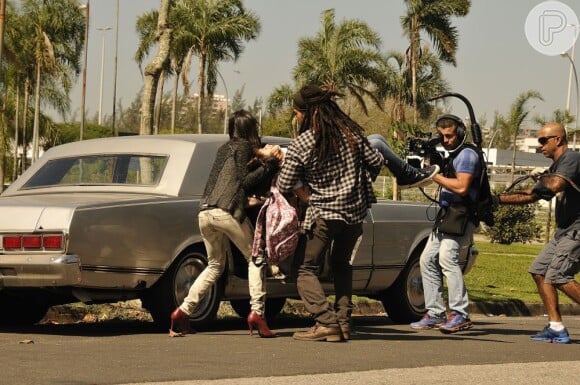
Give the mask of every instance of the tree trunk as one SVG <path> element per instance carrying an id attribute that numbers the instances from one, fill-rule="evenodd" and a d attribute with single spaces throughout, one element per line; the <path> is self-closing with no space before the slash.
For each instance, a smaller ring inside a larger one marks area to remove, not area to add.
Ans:
<path id="1" fill-rule="evenodd" d="M 517 149 L 516 144 L 518 132 L 518 127 L 516 127 L 515 130 L 513 140 L 513 147 L 512 158 L 511 177 L 511 183 L 513 183 L 514 179 L 515 170 L 516 158 L 516 151 Z"/>
<path id="2" fill-rule="evenodd" d="M 160 76 L 159 82 L 157 102 L 155 106 L 155 113 L 154 134 L 158 135 L 157 134 L 159 133 L 160 125 L 161 111 L 163 102 L 163 95 L 165 76 L 165 71 L 162 71 L 161 75 Z"/>
<path id="3" fill-rule="evenodd" d="M 22 137 L 23 149 L 21 171 L 23 174 L 26 169 L 27 157 L 27 137 L 26 132 L 27 124 L 27 120 L 29 101 L 29 92 L 30 80 L 28 77 L 25 81 L 25 87 L 23 109 L 23 114 Z"/>
<path id="4" fill-rule="evenodd" d="M 174 83 L 172 96 L 172 100 L 171 121 L 171 134 L 174 134 L 175 132 L 176 109 L 176 104 L 178 91 L 178 87 L 180 72 L 176 71 L 174 75 Z"/>
<path id="5" fill-rule="evenodd" d="M 12 175 L 11 180 L 14 181 L 16 180 L 18 173 L 18 153 L 19 131 L 19 108 L 20 90 L 19 83 L 17 83 L 16 90 L 16 101 L 14 117 L 15 117 L 14 122 L 15 129 L 14 138 L 14 149 L 13 158 L 14 156 Z"/>
<path id="6" fill-rule="evenodd" d="M 140 135 L 149 135 L 153 133 L 153 114 L 155 103 L 155 99 L 158 82 L 165 63 L 169 60 L 169 51 L 171 40 L 171 35 L 172 31 L 168 22 L 169 9 L 174 0 L 161 0 L 158 22 L 158 28 L 157 33 L 159 37 L 159 48 L 156 56 L 145 68 L 145 81 L 142 98 L 141 111 Z"/>
<path id="7" fill-rule="evenodd" d="M 205 98 L 205 76 L 206 58 L 206 54 L 200 54 L 198 72 L 198 98 L 197 102 L 198 122 L 198 133 L 201 134 L 202 132 L 202 104 Z"/>
<path id="8" fill-rule="evenodd" d="M 32 150 L 32 161 L 33 163 L 38 159 L 39 155 L 39 135 L 40 113 L 40 97 L 41 67 L 40 62 L 37 62 L 36 69 L 36 75 L 35 96 L 34 119 L 33 127 Z"/>
<path id="9" fill-rule="evenodd" d="M 418 27 L 418 20 L 414 16 L 411 23 L 411 37 L 410 58 L 412 82 L 412 93 L 413 115 L 413 123 L 416 124 L 418 123 L 417 98 L 417 63 L 419 47 L 420 43 L 420 39 Z"/>
<path id="10" fill-rule="evenodd" d="M 2 155 L 1 159 L 2 163 L 0 170 L 2 174 L 0 180 L 2 183 L 0 187 L 0 192 L 4 190 L 4 174 L 5 149 L 4 143 L 5 139 L 5 129 L 7 125 L 6 115 L 5 113 L 6 109 L 6 105 L 7 95 L 5 95 L 3 110 L 3 122 L 4 124 L 2 130 L 2 149 L 1 147 Z M 2 62 L 4 42 L 5 20 L 6 0 L 0 0 L 0 63 Z M 7 88 L 6 91 L 7 94 Z"/>
<path id="11" fill-rule="evenodd" d="M 6 86 L 3 100 L 2 111 L 1 123 L 0 138 L 0 149 L 1 153 L 0 160 L 0 192 L 4 191 L 4 182 L 6 159 L 6 150 L 5 141 L 6 129 L 8 125 L 8 120 L 6 114 L 6 105 L 8 98 L 8 89 Z"/>

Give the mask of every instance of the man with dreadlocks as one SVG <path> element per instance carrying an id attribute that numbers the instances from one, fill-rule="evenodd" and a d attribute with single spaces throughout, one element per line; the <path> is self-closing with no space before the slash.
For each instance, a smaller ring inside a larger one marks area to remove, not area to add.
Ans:
<path id="1" fill-rule="evenodd" d="M 305 239 L 296 254 L 298 258 L 303 258 L 298 270 L 297 285 L 298 291 L 308 311 L 314 315 L 317 323 L 308 330 L 294 333 L 294 338 L 298 340 L 334 342 L 348 340 L 350 336 L 350 320 L 352 309 L 352 267 L 349 261 L 362 235 L 362 223 L 370 206 L 375 200 L 370 179 L 375 179 L 386 160 L 372 148 L 364 134 L 364 129 L 341 110 L 333 99 L 340 94 L 326 90 L 314 85 L 306 85 L 294 97 L 294 112 L 300 127 L 300 135 L 289 147 L 277 183 L 278 188 L 284 193 L 292 192 L 303 183 L 310 193 L 304 223 Z M 330 259 L 334 276 L 334 285 L 336 297 L 334 309 L 328 302 L 317 275 L 323 261 L 325 252 L 333 244 Z M 425 178 L 430 175 L 418 174 L 417 179 Z"/>
<path id="2" fill-rule="evenodd" d="M 306 235 L 304 244 L 297 253 L 297 257 L 304 257 L 298 270 L 297 285 L 298 291 L 308 311 L 314 315 L 317 323 L 310 330 L 294 333 L 294 339 L 301 340 L 339 342 L 349 338 L 349 325 L 352 308 L 351 298 L 352 290 L 352 268 L 350 264 L 351 255 L 362 233 L 362 223 L 372 200 L 372 191 L 364 187 L 368 182 L 368 173 L 374 178 L 380 171 L 383 161 L 382 157 L 371 148 L 364 135 L 363 128 L 347 116 L 332 99 L 338 95 L 313 85 L 309 85 L 302 88 L 294 97 L 295 113 L 303 133 L 289 146 L 283 167 L 277 181 L 278 188 L 284 193 L 292 192 L 301 181 L 310 190 L 309 203 L 303 224 Z M 328 302 L 317 275 L 326 251 L 334 240 L 330 260 L 333 270 L 336 299 L 334 310 Z"/>

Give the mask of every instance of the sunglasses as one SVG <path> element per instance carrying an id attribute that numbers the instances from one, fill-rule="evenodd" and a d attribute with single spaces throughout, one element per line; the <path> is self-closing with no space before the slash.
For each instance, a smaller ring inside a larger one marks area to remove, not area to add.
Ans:
<path id="1" fill-rule="evenodd" d="M 543 137 L 539 137 L 538 139 L 538 143 L 542 146 L 546 144 L 549 140 L 550 139 L 558 137 L 559 136 L 547 136 Z"/>

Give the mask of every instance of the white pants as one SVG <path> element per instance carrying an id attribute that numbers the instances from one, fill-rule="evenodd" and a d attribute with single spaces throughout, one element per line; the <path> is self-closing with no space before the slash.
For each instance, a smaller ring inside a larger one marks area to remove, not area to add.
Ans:
<path id="1" fill-rule="evenodd" d="M 225 269 L 230 239 L 244 256 L 248 262 L 248 277 L 251 309 L 261 315 L 264 313 L 265 299 L 266 294 L 265 289 L 265 261 L 261 260 L 252 261 L 253 228 L 248 218 L 241 224 L 227 212 L 220 208 L 201 211 L 198 216 L 200 231 L 206 248 L 208 259 L 208 265 L 198 277 L 190 288 L 187 296 L 179 308 L 187 314 L 191 315 L 208 290 L 219 278 Z"/>

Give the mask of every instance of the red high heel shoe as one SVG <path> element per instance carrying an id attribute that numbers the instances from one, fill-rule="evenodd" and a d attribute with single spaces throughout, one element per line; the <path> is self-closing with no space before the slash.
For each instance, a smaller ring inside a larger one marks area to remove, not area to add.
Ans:
<path id="1" fill-rule="evenodd" d="M 251 311 L 247 318 L 248 326 L 249 327 L 250 335 L 253 335 L 253 328 L 256 328 L 260 337 L 263 338 L 272 338 L 276 337 L 276 334 L 270 330 L 265 319 L 256 312 L 255 311 Z"/>
<path id="2" fill-rule="evenodd" d="M 192 333 L 189 323 L 189 315 L 184 312 L 178 307 L 174 311 L 170 316 L 171 322 L 169 333 L 169 337 L 183 336 L 186 334 Z M 174 331 L 174 326 L 178 327 L 179 331 Z"/>

